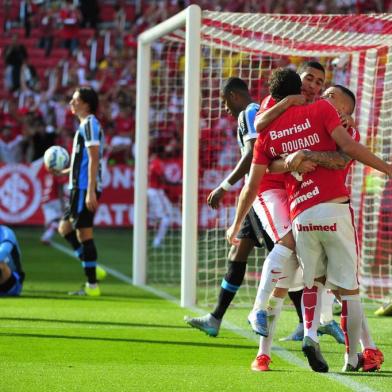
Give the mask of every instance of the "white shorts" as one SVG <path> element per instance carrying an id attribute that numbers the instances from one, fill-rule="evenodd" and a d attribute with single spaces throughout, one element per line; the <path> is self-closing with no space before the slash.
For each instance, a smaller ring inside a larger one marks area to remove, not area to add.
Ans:
<path id="1" fill-rule="evenodd" d="M 355 229 L 353 212 L 349 204 L 329 203 L 321 203 L 303 212 L 293 220 L 293 233 L 296 244 L 296 252 L 303 271 L 304 283 L 308 288 L 312 287 L 316 277 L 326 276 L 327 281 L 327 287 L 332 288 L 340 287 L 349 290 L 354 290 L 358 288 L 358 260 L 357 241 Z"/>
<path id="2" fill-rule="evenodd" d="M 265 191 L 258 195 L 253 204 L 253 208 L 261 221 L 264 229 L 270 237 L 275 243 L 278 241 L 291 231 L 291 223 L 289 215 L 289 210 L 287 194 L 285 190 L 281 189 L 273 189 L 271 190 Z"/>
<path id="3" fill-rule="evenodd" d="M 47 225 L 56 220 L 60 220 L 63 215 L 63 207 L 61 202 L 60 199 L 56 199 L 48 202 L 44 204 L 42 204 L 42 210 L 44 217 L 45 225 Z"/>
<path id="4" fill-rule="evenodd" d="M 282 271 L 282 275 L 276 285 L 277 288 L 295 289 L 298 290 L 302 289 L 304 287 L 303 280 L 303 272 L 297 258 L 294 253 L 285 263 Z"/>
<path id="5" fill-rule="evenodd" d="M 166 195 L 163 189 L 158 189 L 150 188 L 147 190 L 148 200 L 148 216 L 150 220 L 154 221 L 159 220 L 166 217 L 170 217 L 173 212 L 173 208 L 172 204 Z"/>

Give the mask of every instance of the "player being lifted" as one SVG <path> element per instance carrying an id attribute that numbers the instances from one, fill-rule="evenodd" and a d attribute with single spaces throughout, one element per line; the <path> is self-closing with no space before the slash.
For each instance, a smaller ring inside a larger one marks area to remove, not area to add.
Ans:
<path id="1" fill-rule="evenodd" d="M 328 366 L 321 354 L 316 333 L 319 322 L 319 306 L 321 289 L 326 281 L 339 291 L 342 302 L 342 327 L 345 334 L 346 348 L 344 371 L 355 370 L 364 365 L 356 351 L 362 324 L 362 308 L 358 293 L 356 239 L 352 216 L 352 211 L 348 202 L 348 192 L 344 184 L 345 173 L 317 166 L 315 170 L 301 177 L 286 174 L 288 197 L 296 244 L 296 249 L 303 272 L 305 286 L 303 299 L 305 319 L 305 328 L 303 350 L 313 371 L 328 371 Z M 392 166 L 379 159 L 365 147 L 354 141 L 341 124 L 336 110 L 328 100 L 322 100 L 310 105 L 290 109 L 271 124 L 259 137 L 255 145 L 254 157 L 250 172 L 250 177 L 241 192 L 234 222 L 227 232 L 228 243 L 236 243 L 236 234 L 245 215 L 251 206 L 257 194 L 260 182 L 269 164 L 284 154 L 295 152 L 302 148 L 309 148 L 313 151 L 333 151 L 339 146 L 347 155 L 391 176 Z M 284 79 L 286 95 L 298 93 L 301 87 L 301 80 L 295 72 L 287 70 L 278 70 L 277 78 Z M 351 92 L 344 97 L 353 104 Z M 284 96 L 278 93 L 277 98 Z M 296 128 L 293 124 L 301 125 Z"/>
<path id="2" fill-rule="evenodd" d="M 95 116 L 98 106 L 98 95 L 90 86 L 84 86 L 76 89 L 70 102 L 71 111 L 81 121 L 74 137 L 70 168 L 69 172 L 70 204 L 59 224 L 59 232 L 70 244 L 80 259 L 86 275 L 87 281 L 79 291 L 69 293 L 73 295 L 90 296 L 100 296 L 101 292 L 97 282 L 106 276 L 106 272 L 101 268 L 97 269 L 97 252 L 93 236 L 93 223 L 94 215 L 98 207 L 98 199 L 102 190 L 102 162 L 104 142 L 104 135 L 100 124 Z"/>
<path id="3" fill-rule="evenodd" d="M 185 320 L 188 324 L 205 332 L 211 336 L 217 336 L 224 314 L 235 296 L 243 281 L 245 275 L 247 260 L 254 247 L 262 247 L 263 238 L 269 251 L 272 251 L 273 244 L 263 230 L 261 223 L 251 208 L 245 218 L 238 236 L 239 242 L 230 249 L 228 257 L 228 268 L 225 276 L 222 281 L 217 304 L 213 312 L 201 317 L 191 317 L 185 316 Z M 247 175 L 253 158 L 253 146 L 258 135 L 254 127 L 254 122 L 256 114 L 259 109 L 259 105 L 253 102 L 246 84 L 243 80 L 232 76 L 224 84 L 221 95 L 227 112 L 238 119 L 237 139 L 241 152 L 241 157 L 236 166 L 224 181 L 214 190 L 209 195 L 207 201 L 209 206 L 215 209 L 219 207 L 220 201 L 232 186 Z M 275 257 L 287 258 L 287 254 L 282 254 Z"/>

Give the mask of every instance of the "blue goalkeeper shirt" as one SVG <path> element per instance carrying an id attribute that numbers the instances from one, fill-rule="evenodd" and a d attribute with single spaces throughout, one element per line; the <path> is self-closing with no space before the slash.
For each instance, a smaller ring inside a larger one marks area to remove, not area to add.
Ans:
<path id="1" fill-rule="evenodd" d="M 12 229 L 4 225 L 0 225 L 0 262 L 5 262 L 9 267 L 12 271 L 18 273 L 23 280 L 24 275 L 21 264 L 21 254 L 17 239 Z"/>

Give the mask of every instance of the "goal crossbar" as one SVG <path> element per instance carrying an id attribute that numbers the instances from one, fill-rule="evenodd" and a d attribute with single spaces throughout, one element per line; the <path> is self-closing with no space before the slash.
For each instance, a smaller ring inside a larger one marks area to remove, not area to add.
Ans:
<path id="1" fill-rule="evenodd" d="M 388 129 L 385 116 L 391 100 L 387 87 L 380 86 L 381 81 L 385 86 L 390 83 L 392 72 L 392 14 L 364 15 L 307 15 L 245 14 L 203 11 L 195 4 L 178 14 L 141 34 L 138 38 L 136 122 L 135 185 L 135 207 L 133 249 L 133 281 L 135 285 L 145 285 L 147 276 L 147 206 L 149 126 L 152 122 L 150 111 L 156 104 L 149 101 L 152 95 L 159 102 L 160 90 L 151 82 L 152 44 L 166 42 L 168 51 L 158 56 L 172 54 L 181 46 L 181 56 L 174 56 L 178 64 L 174 72 L 169 65 L 169 55 L 161 63 L 161 67 L 169 66 L 157 84 L 181 74 L 184 88 L 184 112 L 183 170 L 182 207 L 181 248 L 181 306 L 193 306 L 196 302 L 198 242 L 198 193 L 205 190 L 198 187 L 199 175 L 199 143 L 202 133 L 199 116 L 205 105 L 212 107 L 221 115 L 221 110 L 218 106 L 219 95 L 214 93 L 220 87 L 220 83 L 202 83 L 209 78 L 222 80 L 229 76 L 236 63 L 243 64 L 244 77 L 249 81 L 254 80 L 252 61 L 271 68 L 274 59 L 292 56 L 301 58 L 340 57 L 344 54 L 349 58 L 349 87 L 360 97 L 356 115 L 360 119 L 359 128 L 363 144 L 376 143 L 376 117 L 380 116 L 382 133 Z M 365 199 L 360 191 L 366 175 L 362 166 L 355 165 L 352 176 L 358 179 L 352 197 L 352 204 L 358 212 Z M 383 148 L 368 145 L 385 159 L 389 153 L 387 142 Z M 217 233 L 208 240 L 200 235 L 201 241 L 210 241 L 218 250 Z M 207 283 L 206 273 L 207 267 L 199 271 Z M 378 202 L 373 205 L 376 216 L 380 208 Z M 211 121 L 204 124 L 204 132 L 211 126 Z M 222 257 L 217 250 L 212 257 L 216 259 Z M 226 61 L 224 52 L 228 58 L 235 53 L 231 61 Z M 381 104 L 376 100 L 382 91 Z M 214 279 L 219 267 L 216 263 Z M 372 223 L 378 226 L 378 217 Z M 185 62 L 182 54 L 185 47 Z M 175 250 L 174 258 L 179 259 Z M 161 100 L 166 106 L 168 101 Z M 370 252 L 365 248 L 362 253 Z M 225 226 L 216 226 L 221 229 Z"/>

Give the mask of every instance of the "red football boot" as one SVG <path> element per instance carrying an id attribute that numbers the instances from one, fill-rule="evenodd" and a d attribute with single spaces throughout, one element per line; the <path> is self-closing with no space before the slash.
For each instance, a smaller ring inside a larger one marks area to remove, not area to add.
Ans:
<path id="1" fill-rule="evenodd" d="M 254 371 L 269 371 L 269 365 L 271 361 L 271 359 L 268 355 L 262 354 L 258 356 L 257 356 L 255 360 L 253 361 L 251 365 L 251 369 Z"/>

